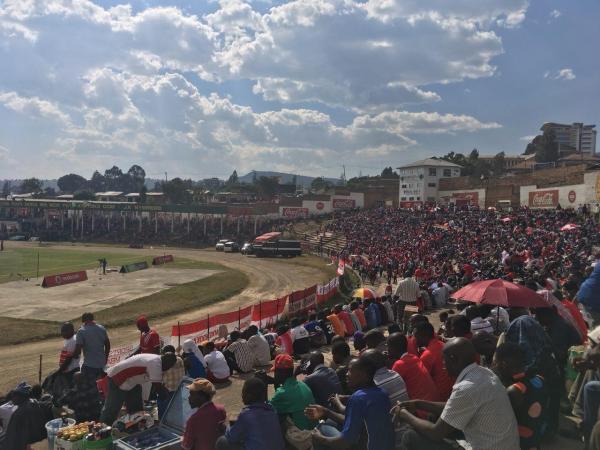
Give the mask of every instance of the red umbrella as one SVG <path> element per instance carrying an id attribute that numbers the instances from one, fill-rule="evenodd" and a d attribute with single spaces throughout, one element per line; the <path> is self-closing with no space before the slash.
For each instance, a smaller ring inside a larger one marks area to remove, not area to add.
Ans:
<path id="1" fill-rule="evenodd" d="M 515 284 L 501 279 L 494 279 L 474 282 L 456 291 L 451 297 L 457 300 L 462 300 L 476 303 L 507 307 L 543 308 L 550 306 L 536 292 L 524 286 Z"/>
<path id="2" fill-rule="evenodd" d="M 561 231 L 570 231 L 578 229 L 580 226 L 576 224 L 570 223 L 567 224 L 560 228 Z"/>

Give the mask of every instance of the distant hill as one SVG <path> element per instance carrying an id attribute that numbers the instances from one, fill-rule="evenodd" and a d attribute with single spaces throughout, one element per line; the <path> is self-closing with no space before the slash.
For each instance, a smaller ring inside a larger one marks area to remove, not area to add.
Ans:
<path id="1" fill-rule="evenodd" d="M 239 182 L 246 183 L 252 183 L 255 172 L 257 180 L 260 176 L 271 177 L 280 177 L 280 184 L 292 184 L 294 176 L 296 176 L 296 184 L 301 186 L 310 187 L 311 183 L 317 177 L 313 177 L 301 175 L 296 175 L 288 173 L 277 172 L 267 171 L 252 171 L 245 175 L 238 177 Z M 323 178 L 333 184 L 338 184 L 339 180 L 334 178 Z"/>

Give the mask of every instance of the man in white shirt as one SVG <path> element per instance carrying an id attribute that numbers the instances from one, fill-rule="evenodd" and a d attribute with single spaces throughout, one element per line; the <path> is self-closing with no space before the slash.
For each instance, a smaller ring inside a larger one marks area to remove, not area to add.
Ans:
<path id="1" fill-rule="evenodd" d="M 398 404 L 394 409 L 395 419 L 409 425 L 412 429 L 403 433 L 399 449 L 404 450 L 420 449 L 437 450 L 448 450 L 454 447 L 443 441 L 459 430 L 463 432 L 467 443 L 475 450 L 519 450 L 520 446 L 517 422 L 508 396 L 502 383 L 492 371 L 476 364 L 476 351 L 471 342 L 464 338 L 455 338 L 447 343 L 444 348 L 444 361 L 449 375 L 457 377 L 450 397 L 446 403 L 415 400 Z M 416 410 L 424 411 L 440 416 L 435 423 L 414 416 Z"/>
<path id="2" fill-rule="evenodd" d="M 79 370 L 80 362 L 80 355 L 74 356 L 76 345 L 76 341 L 75 332 L 73 324 L 69 322 L 64 322 L 61 327 L 61 335 L 64 339 L 63 346 L 59 358 L 59 368 L 62 373 L 72 375 L 74 371 Z"/>
<path id="3" fill-rule="evenodd" d="M 250 347 L 254 356 L 254 366 L 266 366 L 271 364 L 271 355 L 269 343 L 267 341 L 259 332 L 257 327 L 255 325 L 251 325 L 247 331 L 247 335 L 250 336 L 247 341 L 248 346 Z"/>
<path id="4" fill-rule="evenodd" d="M 176 362 L 176 356 L 172 353 L 166 353 L 162 355 L 148 354 L 136 355 L 120 362 L 107 370 L 108 382 L 108 394 L 100 417 L 103 423 L 112 424 L 116 419 L 124 402 L 129 414 L 143 410 L 142 385 L 146 383 L 151 383 L 161 398 L 169 394 L 163 384 L 163 372 L 171 368 Z"/>
<path id="5" fill-rule="evenodd" d="M 207 371 L 207 379 L 213 383 L 220 384 L 228 382 L 231 372 L 226 359 L 222 352 L 216 350 L 214 342 L 210 341 L 204 345 L 205 352 L 204 362 L 205 360 Z"/>
<path id="6" fill-rule="evenodd" d="M 397 313 L 396 322 L 400 322 L 403 317 L 406 305 L 416 305 L 417 301 L 420 297 L 420 288 L 419 284 L 414 277 L 411 277 L 409 273 L 406 273 L 403 279 L 398 284 L 394 296 L 398 298 L 400 302 L 397 302 Z"/>

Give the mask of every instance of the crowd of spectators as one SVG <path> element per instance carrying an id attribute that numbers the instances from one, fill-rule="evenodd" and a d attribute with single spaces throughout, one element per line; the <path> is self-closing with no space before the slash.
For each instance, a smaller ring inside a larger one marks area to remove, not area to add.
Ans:
<path id="1" fill-rule="evenodd" d="M 501 215 L 492 211 L 450 211 L 441 209 L 409 213 L 384 209 L 350 213 L 329 224 L 330 231 L 346 234 L 347 248 L 341 253 L 365 278 L 391 285 L 386 295 L 350 301 L 313 310 L 269 329 L 222 330 L 212 342 L 183 341 L 181 348 L 160 345 L 160 338 L 143 317 L 135 322 L 140 334 L 140 350 L 103 372 L 110 345 L 106 331 L 88 313 L 76 334 L 72 324 L 65 324 L 60 331 L 65 340 L 57 370 L 46 385 L 55 405 L 67 404 L 79 418 L 84 409 L 110 424 L 124 403 L 129 413 L 142 408 L 142 384 L 152 383 L 151 399 L 157 399 L 160 413 L 184 374 L 196 380 L 189 386 L 191 407 L 196 408 L 186 424 L 182 445 L 185 450 L 240 449 L 258 450 L 363 448 L 368 450 L 473 448 L 479 450 L 540 448 L 563 432 L 583 440 L 587 449 L 600 449 L 600 326 L 600 265 L 595 247 L 598 227 L 592 216 L 564 210 L 541 211 L 521 210 Z M 501 277 L 540 292 L 548 299 L 548 308 L 528 309 L 451 302 L 452 292 L 471 281 Z M 19 385 L 2 408 L 12 408 L 5 438 L 19 450 L 35 439 L 24 425 L 22 406 L 39 405 L 41 400 Z M 237 376 L 245 380 L 241 394 L 244 407 L 236 419 L 227 416 L 228 406 L 213 402 L 217 386 L 226 389 Z M 581 419 L 580 436 L 559 419 L 562 408 Z M 559 229 L 568 222 L 577 225 L 575 231 L 565 232 Z M 101 387 L 97 394 L 81 394 L 94 385 Z M 97 408 L 77 404 L 91 401 Z"/>

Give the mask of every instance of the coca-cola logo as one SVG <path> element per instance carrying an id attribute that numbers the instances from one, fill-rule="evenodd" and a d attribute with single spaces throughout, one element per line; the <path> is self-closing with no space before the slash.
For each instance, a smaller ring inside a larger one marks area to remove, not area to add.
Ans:
<path id="1" fill-rule="evenodd" d="M 282 216 L 290 218 L 303 217 L 307 217 L 308 215 L 308 208 L 293 208 L 289 207 L 291 208 L 282 208 Z"/>
<path id="2" fill-rule="evenodd" d="M 550 191 L 545 191 L 529 192 L 529 206 L 534 207 L 553 207 L 557 206 L 558 202 L 558 190 L 548 190 Z"/>
<path id="3" fill-rule="evenodd" d="M 574 203 L 576 200 L 576 192 L 572 190 L 568 193 L 568 200 L 570 203 Z"/>
<path id="4" fill-rule="evenodd" d="M 318 202 L 316 203 L 316 207 L 319 211 L 320 210 L 324 209 L 325 206 L 323 202 Z"/>
<path id="5" fill-rule="evenodd" d="M 350 209 L 355 207 L 356 203 L 354 199 L 333 199 L 333 208 L 336 209 Z"/>

